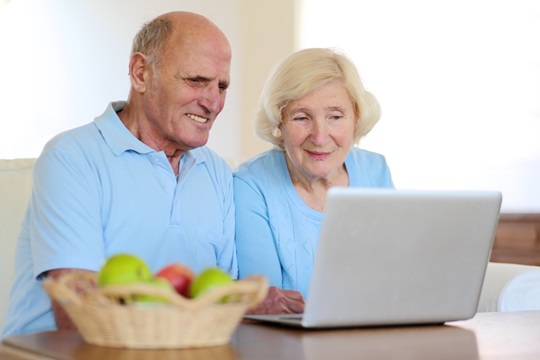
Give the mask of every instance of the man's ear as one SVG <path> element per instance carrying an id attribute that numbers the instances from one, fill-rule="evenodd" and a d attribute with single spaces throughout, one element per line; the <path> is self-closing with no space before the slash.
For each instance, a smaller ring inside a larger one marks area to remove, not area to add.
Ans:
<path id="1" fill-rule="evenodd" d="M 132 55 L 129 65 L 129 72 L 132 88 L 136 91 L 140 93 L 144 93 L 147 88 L 147 82 L 149 78 L 148 73 L 150 69 L 145 55 L 138 52 Z"/>

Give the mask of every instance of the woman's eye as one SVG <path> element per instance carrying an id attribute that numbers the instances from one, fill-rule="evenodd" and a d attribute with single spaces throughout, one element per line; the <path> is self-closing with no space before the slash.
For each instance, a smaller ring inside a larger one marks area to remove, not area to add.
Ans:
<path id="1" fill-rule="evenodd" d="M 299 117 L 295 117 L 294 120 L 301 121 L 305 121 L 309 119 L 305 116 L 297 116 Z"/>
<path id="2" fill-rule="evenodd" d="M 329 118 L 333 120 L 338 120 L 344 117 L 343 114 L 339 113 L 335 113 L 333 114 L 329 114 Z"/>

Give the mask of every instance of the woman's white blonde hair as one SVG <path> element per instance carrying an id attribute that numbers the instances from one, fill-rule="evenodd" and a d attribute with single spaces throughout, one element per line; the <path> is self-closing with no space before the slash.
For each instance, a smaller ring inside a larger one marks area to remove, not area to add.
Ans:
<path id="1" fill-rule="evenodd" d="M 381 111 L 379 103 L 375 97 L 365 89 L 355 65 L 344 53 L 336 49 L 328 48 L 309 48 L 293 53 L 282 61 L 274 70 L 269 77 L 262 92 L 255 118 L 255 131 L 260 138 L 273 144 L 275 148 L 283 150 L 283 141 L 279 127 L 282 121 L 283 110 L 290 102 L 303 97 L 319 87 L 332 81 L 341 81 L 349 94 L 352 102 L 355 116 L 354 142 L 358 143 L 362 137 L 368 134 L 381 117 Z"/>

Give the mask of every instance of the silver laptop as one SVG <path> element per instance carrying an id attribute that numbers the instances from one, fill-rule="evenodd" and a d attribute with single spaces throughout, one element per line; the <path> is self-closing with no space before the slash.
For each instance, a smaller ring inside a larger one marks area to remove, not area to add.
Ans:
<path id="1" fill-rule="evenodd" d="M 449 321 L 470 319 L 476 312 L 484 277 L 498 221 L 502 197 L 498 191 L 454 191 L 369 189 L 355 188 L 333 188 L 328 192 L 326 207 L 311 280 L 303 315 L 253 315 L 246 318 L 308 328 L 410 325 L 419 324 L 441 324 Z"/>

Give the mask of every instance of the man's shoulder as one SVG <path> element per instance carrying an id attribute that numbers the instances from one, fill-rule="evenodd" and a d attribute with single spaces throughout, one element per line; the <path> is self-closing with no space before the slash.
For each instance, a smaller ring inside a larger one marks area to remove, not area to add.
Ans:
<path id="1" fill-rule="evenodd" d="M 100 129 L 98 125 L 101 122 L 110 121 L 111 114 L 114 114 L 115 109 L 121 109 L 125 104 L 125 102 L 115 102 L 109 104 L 104 112 L 93 121 L 68 130 L 63 131 L 55 136 L 46 144 L 45 149 L 50 148 L 72 147 L 74 146 L 85 147 L 89 146 L 91 142 L 101 141 Z"/>
<path id="2" fill-rule="evenodd" d="M 91 143 L 95 142 L 99 133 L 94 123 L 93 122 L 78 127 L 67 130 L 56 135 L 47 142 L 43 150 L 43 154 L 53 151 L 59 151 L 69 153 L 77 153 L 82 149 L 88 149 Z"/>
<path id="3" fill-rule="evenodd" d="M 205 164 L 206 168 L 213 169 L 217 172 L 226 172 L 229 176 L 232 172 L 231 167 L 223 157 L 210 148 L 206 146 L 201 147 L 197 148 L 190 151 L 191 155 L 195 157 L 196 164 Z"/>

